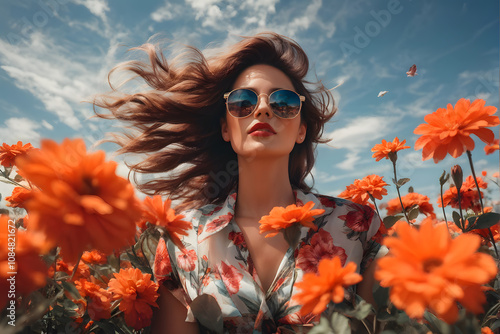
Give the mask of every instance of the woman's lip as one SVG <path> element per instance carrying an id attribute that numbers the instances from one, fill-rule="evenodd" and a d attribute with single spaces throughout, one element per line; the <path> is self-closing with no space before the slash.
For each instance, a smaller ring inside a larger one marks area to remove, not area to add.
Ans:
<path id="1" fill-rule="evenodd" d="M 266 130 L 255 130 L 257 131 L 250 132 L 249 135 L 252 136 L 258 136 L 265 137 L 274 135 L 275 134 Z"/>
<path id="2" fill-rule="evenodd" d="M 264 133 L 268 134 L 269 135 L 276 134 L 275 130 L 272 127 L 272 126 L 267 123 L 266 123 L 261 122 L 257 123 L 251 127 L 248 133 L 251 134 L 255 132 Z"/>

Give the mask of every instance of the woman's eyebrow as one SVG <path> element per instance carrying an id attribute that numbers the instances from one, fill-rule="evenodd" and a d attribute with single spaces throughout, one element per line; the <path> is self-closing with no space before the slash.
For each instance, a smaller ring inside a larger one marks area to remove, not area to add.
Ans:
<path id="1" fill-rule="evenodd" d="M 263 92 L 264 94 L 268 94 L 268 95 L 278 90 L 294 90 L 292 89 L 281 87 L 274 87 L 268 90 L 270 91 L 267 92 Z M 238 87 L 233 89 L 248 89 L 253 91 L 257 93 L 258 93 L 256 87 L 242 86 L 243 87 Z"/>

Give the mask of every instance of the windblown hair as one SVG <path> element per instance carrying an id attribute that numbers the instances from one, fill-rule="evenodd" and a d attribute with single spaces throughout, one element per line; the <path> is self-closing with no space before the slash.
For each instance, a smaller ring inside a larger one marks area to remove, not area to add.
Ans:
<path id="1" fill-rule="evenodd" d="M 130 71 L 145 81 L 151 89 L 141 93 L 119 94 L 113 87 L 113 92 L 101 95 L 94 100 L 94 110 L 99 117 L 124 121 L 133 132 L 127 132 L 113 140 L 121 146 L 119 153 L 148 154 L 146 159 L 130 166 L 139 190 L 148 194 L 167 194 L 173 199 L 180 199 L 182 208 L 190 208 L 223 201 L 237 184 L 237 157 L 230 144 L 224 141 L 221 134 L 221 120 L 226 114 L 224 94 L 229 91 L 240 73 L 251 65 L 266 64 L 278 68 L 290 78 L 296 91 L 306 98 L 301 111 L 301 119 L 307 126 L 306 138 L 303 143 L 295 145 L 289 158 L 289 174 L 291 185 L 304 191 L 312 190 L 304 181 L 311 170 L 315 160 L 315 144 L 329 141 L 321 138 L 325 124 L 336 112 L 332 95 L 320 82 L 312 83 L 305 80 L 310 63 L 304 51 L 295 41 L 275 33 L 262 33 L 251 37 L 246 37 L 224 52 L 207 58 L 197 48 L 187 47 L 185 52 L 168 63 L 160 49 L 149 43 L 133 49 L 143 51 L 149 56 L 149 62 L 134 60 L 116 66 L 109 75 L 118 70 Z M 166 172 L 166 176 L 141 183 L 137 182 L 137 173 L 153 174 Z M 96 111 L 95 106 L 110 110 L 106 114 Z"/>

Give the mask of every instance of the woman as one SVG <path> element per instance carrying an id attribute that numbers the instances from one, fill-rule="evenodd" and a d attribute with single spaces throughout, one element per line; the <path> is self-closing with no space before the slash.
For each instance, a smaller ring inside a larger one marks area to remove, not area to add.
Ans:
<path id="1" fill-rule="evenodd" d="M 336 113 L 330 92 L 319 82 L 311 92 L 312 83 L 304 81 L 309 65 L 307 56 L 296 42 L 278 34 L 264 33 L 243 39 L 228 50 L 207 59 L 193 47 L 169 63 L 149 44 L 140 47 L 149 55 L 150 63 L 130 62 L 121 67 L 142 77 L 154 90 L 100 101 L 96 105 L 110 109 L 112 117 L 128 122 L 139 132 L 122 139 L 122 153 L 149 153 L 147 159 L 132 166 L 133 170 L 142 173 L 169 173 L 139 186 L 142 191 L 168 194 L 171 198 L 180 200 L 187 220 L 192 222 L 193 230 L 182 239 L 184 248 L 180 249 L 171 242 L 161 239 L 158 245 L 154 271 L 157 281 L 161 282 L 159 304 L 152 326 L 154 333 L 195 333 L 199 331 L 196 321 L 217 313 L 219 308 L 224 321 L 224 331 L 232 333 L 269 333 L 293 331 L 312 326 L 318 319 L 312 316 L 301 317 L 291 298 L 295 293 L 292 284 L 306 272 L 316 272 L 319 259 L 339 256 L 343 263 L 354 261 L 364 278 L 360 284 L 347 291 L 346 299 L 352 301 L 355 292 L 372 303 L 373 268 L 372 261 L 381 246 L 373 239 L 381 223 L 371 209 L 340 199 L 313 194 L 304 180 L 313 167 L 315 144 L 327 141 L 321 139 L 324 124 Z M 312 200 L 314 207 L 325 211 L 314 220 L 317 230 L 301 227 L 299 245 L 290 245 L 281 232 L 270 239 L 259 233 L 259 220 L 270 212 L 273 207 L 302 206 Z M 216 302 L 200 308 L 200 303 L 192 304 L 201 295 L 213 296 Z"/>

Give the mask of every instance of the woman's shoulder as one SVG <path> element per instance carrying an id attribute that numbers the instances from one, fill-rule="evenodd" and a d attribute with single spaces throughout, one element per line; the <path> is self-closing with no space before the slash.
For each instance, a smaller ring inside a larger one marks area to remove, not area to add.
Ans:
<path id="1" fill-rule="evenodd" d="M 339 209 L 339 211 L 342 209 L 348 211 L 369 210 L 373 209 L 369 205 L 365 205 L 356 203 L 346 199 L 334 196 L 311 192 L 303 192 L 302 194 L 304 203 L 307 201 L 316 199 L 317 204 L 322 206 L 324 210 L 325 209 Z"/>
<path id="2" fill-rule="evenodd" d="M 217 204 L 206 204 L 196 208 L 190 208 L 180 213 L 186 217 L 184 218 L 190 220 L 193 226 L 204 225 L 208 221 L 212 220 L 220 215 L 224 205 L 222 202 Z"/>

